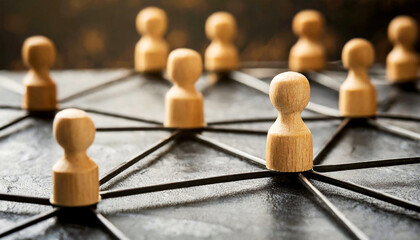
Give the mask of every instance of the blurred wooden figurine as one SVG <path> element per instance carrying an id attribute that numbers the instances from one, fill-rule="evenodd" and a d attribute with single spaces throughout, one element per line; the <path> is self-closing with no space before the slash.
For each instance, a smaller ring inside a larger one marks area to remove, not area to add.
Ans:
<path id="1" fill-rule="evenodd" d="M 234 17 L 230 13 L 224 12 L 217 12 L 209 16 L 206 22 L 205 27 L 206 35 L 212 41 L 208 47 L 205 52 L 205 70 L 212 72 L 227 72 L 232 71 L 238 69 L 239 65 L 239 61 L 238 52 L 237 48 L 233 45 L 233 40 L 236 34 L 237 28 L 236 22 Z"/>
<path id="2" fill-rule="evenodd" d="M 200 55 L 196 51 L 189 49 L 181 48 L 171 52 L 168 59 L 167 74 L 174 85 L 167 93 L 165 99 L 165 107 L 166 113 L 164 125 L 167 127 L 182 128 L 195 128 L 205 126 L 203 104 L 203 97 L 201 93 L 197 91 L 194 85 L 201 75 L 202 73 L 202 60 Z"/>
<path id="3" fill-rule="evenodd" d="M 388 36 L 390 41 L 394 44 L 394 48 L 388 55 L 386 61 L 386 73 L 389 81 L 395 83 L 414 82 L 418 75 L 419 60 L 413 46 L 417 38 L 418 28 L 416 21 L 412 18 L 408 16 L 400 16 L 393 19 L 389 25 L 388 30 Z"/>
<path id="4" fill-rule="evenodd" d="M 301 113 L 308 104 L 310 96 L 310 88 L 308 80 L 302 74 L 294 72 L 285 72 L 274 77 L 270 85 L 270 89 L 269 93 L 270 99 L 273 105 L 279 112 L 278 118 L 270 128 L 268 132 L 266 150 L 266 165 L 268 169 L 281 172 L 300 172 L 312 169 L 313 163 L 313 151 L 312 134 L 301 118 Z"/>
<path id="5" fill-rule="evenodd" d="M 53 194 L 50 202 L 54 205 L 65 207 L 76 207 L 93 205 L 100 201 L 99 188 L 98 167 L 94 161 L 87 156 L 86 151 L 93 141 L 95 136 L 95 127 L 93 121 L 84 111 L 76 109 L 66 109 L 56 114 L 53 125 L 55 138 L 64 150 L 64 156 L 53 166 Z"/>
<path id="6" fill-rule="evenodd" d="M 31 111 L 38 112 L 53 111 L 57 109 L 57 101 L 56 96 L 57 94 L 56 85 L 50 76 L 49 70 L 54 63 L 56 55 L 56 48 L 51 40 L 43 36 L 34 36 L 26 39 L 22 48 L 22 55 L 25 65 L 29 67 L 30 69 L 23 81 L 25 90 L 23 97 L 22 108 Z"/>
<path id="7" fill-rule="evenodd" d="M 324 70 L 326 63 L 326 51 L 320 39 L 324 31 L 324 18 L 319 11 L 311 10 L 303 10 L 296 14 L 293 20 L 292 27 L 293 31 L 299 38 L 295 45 L 291 49 L 289 55 L 289 69 L 293 71 L 302 72 L 311 70 L 316 71 Z"/>
<path id="8" fill-rule="evenodd" d="M 167 29 L 168 22 L 166 13 L 161 9 L 154 7 L 147 7 L 138 13 L 136 20 L 136 26 L 137 30 L 142 36 L 136 45 L 135 50 L 135 70 L 138 72 L 147 73 L 162 72 L 165 68 L 169 50 L 169 47 L 163 36 Z"/>
<path id="9" fill-rule="evenodd" d="M 368 68 L 374 63 L 374 50 L 370 42 L 366 40 L 357 38 L 351 40 L 345 44 L 342 53 L 342 61 L 344 66 L 349 70 L 348 75 L 344 83 L 341 85 L 339 93 L 339 109 L 342 116 L 359 118 L 360 117 L 370 117 L 375 115 L 377 110 L 377 93 L 375 88 L 371 82 L 367 72 Z"/>

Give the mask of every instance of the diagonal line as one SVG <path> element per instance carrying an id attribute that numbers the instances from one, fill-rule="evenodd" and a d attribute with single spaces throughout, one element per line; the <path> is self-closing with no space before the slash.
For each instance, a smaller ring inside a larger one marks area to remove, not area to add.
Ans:
<path id="1" fill-rule="evenodd" d="M 420 141 L 420 133 L 418 133 L 402 128 L 392 125 L 386 124 L 388 125 L 382 124 L 372 119 L 368 119 L 367 122 L 367 123 L 373 127 L 385 132 L 393 134 L 401 137 L 408 138 L 413 140 Z"/>
<path id="2" fill-rule="evenodd" d="M 420 157 L 411 157 L 409 158 L 389 159 L 383 160 L 367 161 L 352 163 L 341 164 L 321 165 L 317 165 L 313 166 L 313 170 L 317 171 L 318 172 L 330 172 L 350 170 L 359 169 L 373 168 L 380 167 L 384 167 L 402 165 L 415 164 L 419 164 L 420 162 Z"/>
<path id="3" fill-rule="evenodd" d="M 128 161 L 126 161 L 122 163 L 101 177 L 100 181 L 100 185 L 102 185 L 110 180 L 136 163 L 165 145 L 174 139 L 180 136 L 183 132 L 184 131 L 176 131 L 167 137 L 161 140 L 154 144 L 146 150 L 139 155 L 132 159 Z"/>
<path id="4" fill-rule="evenodd" d="M 304 74 L 311 80 L 321 85 L 330 89 L 338 92 L 340 88 L 341 83 L 337 82 L 332 78 L 327 75 L 313 71 L 308 71 Z"/>
<path id="5" fill-rule="evenodd" d="M 364 234 L 361 230 L 350 221 L 347 218 L 342 212 L 323 195 L 315 186 L 311 184 L 309 180 L 301 173 L 299 173 L 298 176 L 299 181 L 303 184 L 303 186 L 311 192 L 319 201 L 342 225 L 344 227 L 357 239 L 363 240 L 367 240 L 370 238 Z"/>
<path id="6" fill-rule="evenodd" d="M 382 113 L 377 113 L 375 117 L 378 118 L 392 119 L 404 121 L 411 121 L 420 122 L 420 117 L 416 116 L 405 115 L 389 113 L 384 113 L 380 112 Z"/>
<path id="7" fill-rule="evenodd" d="M 115 79 L 87 89 L 83 90 L 79 92 L 65 97 L 59 100 L 59 103 L 64 103 L 75 99 L 81 97 L 85 96 L 98 91 L 105 88 L 115 84 L 129 79 L 129 77 L 134 75 L 136 73 L 132 70 L 126 74 Z"/>
<path id="8" fill-rule="evenodd" d="M 102 199 L 122 197 L 127 196 L 155 192 L 185 188 L 215 184 L 222 183 L 238 181 L 254 179 L 270 177 L 279 175 L 279 173 L 266 170 L 261 171 L 244 173 L 224 175 L 213 177 L 204 178 L 189 180 L 175 182 L 155 185 L 133 188 L 123 189 L 119 190 L 101 191 L 100 194 Z"/>
<path id="9" fill-rule="evenodd" d="M 332 136 L 328 139 L 320 149 L 315 155 L 313 160 L 314 164 L 320 164 L 322 160 L 322 159 L 332 146 L 332 144 L 336 141 L 334 141 L 337 137 L 341 136 L 340 135 L 346 127 L 350 122 L 350 118 L 347 118 L 343 120 L 334 132 Z"/>
<path id="10" fill-rule="evenodd" d="M 10 194 L 4 194 L 0 193 L 0 201 L 7 201 L 18 202 L 35 204 L 46 205 L 51 205 L 51 204 L 48 198 L 34 197 L 30 196 L 26 196 Z"/>
<path id="11" fill-rule="evenodd" d="M 246 134 L 252 134 L 263 135 L 267 135 L 267 130 L 258 130 L 244 129 L 226 128 L 219 128 L 209 127 L 205 127 L 201 129 L 199 129 L 205 132 L 220 132 L 227 133 Z"/>
<path id="12" fill-rule="evenodd" d="M 385 112 L 389 110 L 396 101 L 399 95 L 399 91 L 394 90 L 396 89 L 391 89 L 391 91 L 388 95 L 387 98 L 382 101 L 378 103 L 378 108 L 381 112 Z"/>
<path id="13" fill-rule="evenodd" d="M 3 77 L 5 76 L 0 76 L 0 87 L 1 87 L 10 91 L 17 94 L 22 95 L 24 94 L 24 87 L 20 84 L 16 82 L 9 78 Z"/>
<path id="14" fill-rule="evenodd" d="M 83 110 L 86 112 L 102 115 L 107 116 L 123 119 L 129 120 L 146 123 L 161 125 L 163 125 L 163 123 L 158 121 L 141 118 L 137 117 L 129 116 L 122 114 L 108 112 L 100 110 L 98 110 L 87 108 L 82 108 L 74 107 Z"/>
<path id="15" fill-rule="evenodd" d="M 96 131 L 99 132 L 115 132 L 132 131 L 173 131 L 177 129 L 173 128 L 169 128 L 165 127 L 161 126 L 163 127 L 100 127 L 96 128 Z"/>
<path id="16" fill-rule="evenodd" d="M 57 215 L 60 210 L 61 209 L 54 209 L 50 211 L 39 215 L 37 215 L 21 222 L 14 226 L 1 232 L 0 233 L 0 238 L 11 234 L 31 226 L 48 219 Z"/>
<path id="17" fill-rule="evenodd" d="M 227 120 L 217 121 L 207 122 L 207 125 L 211 126 L 218 125 L 238 124 L 245 123 L 253 123 L 268 122 L 272 123 L 273 122 L 278 118 L 276 117 L 269 117 L 265 118 L 257 118 L 241 119 L 237 119 Z M 344 117 L 338 116 L 327 116 L 321 115 L 323 116 L 306 116 L 301 118 L 305 121 L 318 121 L 331 120 L 344 119 Z"/>
<path id="18" fill-rule="evenodd" d="M 309 102 L 305 109 L 306 110 L 311 111 L 316 113 L 321 114 L 328 116 L 335 117 L 340 117 L 340 114 L 338 110 L 328 107 L 318 104 L 311 102 Z"/>
<path id="19" fill-rule="evenodd" d="M 17 123 L 18 123 L 23 120 L 31 116 L 30 114 L 26 114 L 26 115 L 18 117 L 19 118 L 16 118 L 8 123 L 4 124 L 6 125 L 0 126 L 0 130 L 3 130 Z"/>
<path id="20" fill-rule="evenodd" d="M 119 240 L 129 240 L 129 238 L 127 237 L 114 225 L 106 218 L 95 210 L 94 209 L 90 209 L 98 221 L 101 226 L 102 227 L 115 238 Z"/>
<path id="21" fill-rule="evenodd" d="M 225 144 L 199 134 L 198 134 L 190 136 L 194 139 L 217 149 L 223 151 L 236 157 L 242 158 L 247 160 L 257 165 L 266 169 L 266 161 L 264 160 L 249 154 Z"/>
<path id="22" fill-rule="evenodd" d="M 359 193 L 364 195 L 384 201 L 413 211 L 420 212 L 420 204 L 408 201 L 379 191 L 356 184 L 326 176 L 327 175 L 320 174 L 312 171 L 306 173 L 309 178 L 313 179 L 339 187 Z"/>
<path id="23" fill-rule="evenodd" d="M 19 110 L 24 110 L 21 106 L 13 105 L 6 104 L 2 103 L 0 103 L 0 109 L 4 109 Z"/>

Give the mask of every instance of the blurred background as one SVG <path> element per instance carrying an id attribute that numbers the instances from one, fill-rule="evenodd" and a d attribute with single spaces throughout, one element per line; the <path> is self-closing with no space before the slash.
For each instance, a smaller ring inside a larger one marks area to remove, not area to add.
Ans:
<path id="1" fill-rule="evenodd" d="M 384 62 L 387 54 L 392 47 L 387 38 L 387 26 L 391 19 L 400 14 L 410 15 L 420 22 L 420 1 L 416 0 L 260 0 L 125 0 L 65 0 L 61 1 L 47 0 L 1 0 L 0 5 L 0 69 L 18 70 L 25 69 L 20 56 L 21 45 L 26 38 L 32 35 L 45 35 L 55 42 L 59 54 L 54 69 L 109 68 L 133 68 L 134 46 L 140 37 L 135 28 L 135 18 L 139 10 L 147 6 L 156 6 L 165 10 L 169 18 L 169 28 L 166 36 L 171 48 L 188 47 L 203 53 L 209 43 L 204 32 L 204 24 L 207 17 L 215 11 L 229 11 L 236 17 L 239 29 L 236 41 L 242 61 L 262 61 L 287 60 L 289 50 L 296 40 L 291 30 L 291 24 L 294 14 L 303 9 L 317 9 L 325 15 L 327 26 L 324 41 L 327 47 L 329 60 L 340 59 L 341 49 L 346 41 L 354 37 L 362 37 L 372 41 L 376 51 L 376 62 Z M 416 42 L 416 49 L 420 49 L 420 43 Z"/>

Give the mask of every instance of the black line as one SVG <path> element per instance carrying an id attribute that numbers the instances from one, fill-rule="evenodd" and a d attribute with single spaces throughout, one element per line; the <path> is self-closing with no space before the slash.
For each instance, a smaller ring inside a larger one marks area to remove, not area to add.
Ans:
<path id="1" fill-rule="evenodd" d="M 420 163 L 420 157 L 410 157 L 408 158 L 390 159 L 370 161 L 357 162 L 353 163 L 338 164 L 324 165 L 317 165 L 313 166 L 313 170 L 317 171 L 318 172 L 329 172 L 342 171 L 358 169 L 374 168 L 379 167 L 384 167 L 401 165 L 416 164 Z"/>
<path id="2" fill-rule="evenodd" d="M 272 123 L 278 118 L 276 117 L 268 117 L 266 118 L 257 118 L 241 119 L 237 119 L 227 120 L 217 121 L 207 122 L 207 125 L 211 126 L 216 125 L 240 124 L 245 123 L 254 123 L 267 122 Z M 344 119 L 344 117 L 340 116 L 327 116 L 321 115 L 323 116 L 306 116 L 301 118 L 305 121 L 316 121 L 333 120 L 337 120 Z"/>
<path id="3" fill-rule="evenodd" d="M 80 97 L 85 96 L 89 94 L 93 93 L 97 91 L 110 86 L 128 79 L 136 73 L 132 70 L 130 72 L 113 80 L 109 81 L 106 82 L 81 91 L 77 93 L 71 95 L 59 100 L 59 103 L 64 103 L 77 98 Z"/>
<path id="4" fill-rule="evenodd" d="M 51 205 L 50 200 L 47 198 L 36 197 L 30 196 L 16 195 L 12 194 L 8 194 L 0 193 L 0 201 L 8 201 L 26 203 L 36 204 L 45 205 Z"/>
<path id="5" fill-rule="evenodd" d="M 4 104 L 0 104 L 0 109 L 4 109 L 19 110 L 24 110 L 21 106 L 11 105 Z"/>
<path id="6" fill-rule="evenodd" d="M 160 148 L 179 136 L 184 132 L 182 131 L 176 131 L 167 137 L 161 140 L 154 144 L 146 150 L 134 158 L 128 161 L 126 161 L 122 163 L 101 177 L 100 181 L 100 185 L 101 185 L 107 182 L 125 170 L 133 165 Z"/>
<path id="7" fill-rule="evenodd" d="M 333 143 L 335 143 L 335 139 L 340 136 L 340 135 L 346 127 L 350 122 L 351 121 L 350 118 L 347 118 L 343 120 L 334 132 L 330 137 L 318 151 L 315 155 L 313 159 L 313 161 L 315 165 L 320 164 L 322 161 L 322 157 L 324 157 L 328 152 L 332 146 Z"/>
<path id="8" fill-rule="evenodd" d="M 267 135 L 268 130 L 261 130 L 243 129 L 225 128 L 220 128 L 206 127 L 202 127 L 204 128 L 200 129 L 201 131 L 210 132 L 220 132 L 224 133 L 243 134 L 250 134 L 263 135 Z"/>
<path id="9" fill-rule="evenodd" d="M 135 121 L 154 124 L 161 125 L 163 125 L 163 123 L 158 121 L 141 118 L 137 117 L 129 116 L 121 114 L 116 113 L 112 113 L 104 111 L 92 109 L 87 109 L 76 107 L 77 108 L 85 111 L 91 113 L 107 116 L 118 118 Z"/>
<path id="10" fill-rule="evenodd" d="M 352 234 L 356 239 L 364 240 L 368 240 L 370 238 L 364 234 L 361 230 L 350 221 L 347 218 L 342 212 L 323 195 L 315 186 L 311 184 L 309 180 L 301 173 L 299 173 L 298 176 L 299 181 L 303 184 L 303 186 L 311 192 L 316 198 L 328 211 L 331 214 Z"/>
<path id="11" fill-rule="evenodd" d="M 252 162 L 253 163 L 264 168 L 265 170 L 266 166 L 266 161 L 264 160 L 249 154 L 237 149 L 220 142 L 210 138 L 197 134 L 196 135 L 192 135 L 193 139 L 195 139 L 198 141 L 208 145 L 222 151 L 232 155 L 236 157 L 242 158 Z"/>
<path id="12" fill-rule="evenodd" d="M 101 191 L 100 194 L 102 199 L 122 197 L 127 196 L 147 193 L 185 188 L 215 184 L 229 182 L 246 180 L 262 178 L 270 177 L 278 175 L 279 173 L 274 172 L 266 170 L 261 171 L 244 173 L 224 175 L 220 176 L 188 180 L 162 184 L 140 187 L 117 190 Z"/>
<path id="13" fill-rule="evenodd" d="M 95 210 L 94 209 L 90 209 L 96 218 L 103 229 L 104 229 L 116 239 L 121 240 L 129 240 L 129 238 L 127 237 L 114 225 L 106 218 Z"/>
<path id="14" fill-rule="evenodd" d="M 339 187 L 359 193 L 367 196 L 381 200 L 385 202 L 393 204 L 413 211 L 420 212 L 420 204 L 416 204 L 416 203 L 405 200 L 382 192 L 356 184 L 341 180 L 326 176 L 322 174 L 311 171 L 305 173 L 309 178 L 324 182 Z"/>
<path id="15" fill-rule="evenodd" d="M 375 117 L 377 118 L 392 119 L 406 121 L 411 121 L 420 122 L 420 117 L 416 116 L 405 115 L 389 113 L 384 113 L 380 112 L 382 113 L 377 113 Z"/>
<path id="16" fill-rule="evenodd" d="M 96 128 L 97 133 L 98 132 L 115 132 L 132 131 L 171 131 L 176 130 L 175 128 L 159 127 L 100 127 Z"/>
<path id="17" fill-rule="evenodd" d="M 384 132 L 399 136 L 399 137 L 408 138 L 413 140 L 420 141 L 420 133 L 418 133 L 402 128 L 393 125 L 387 124 L 383 124 L 371 119 L 368 119 L 367 123 L 373 127 Z"/>
<path id="18" fill-rule="evenodd" d="M 0 238 L 1 238 L 16 232 L 31 226 L 48 219 L 57 215 L 60 210 L 61 209 L 54 209 L 52 210 L 35 216 L 21 222 L 16 225 L 1 232 L 0 233 Z"/>
<path id="19" fill-rule="evenodd" d="M 18 123 L 23 120 L 31 116 L 30 114 L 26 114 L 26 115 L 18 117 L 14 119 L 8 123 L 2 126 L 0 126 L 0 131 L 5 129 L 17 123 Z"/>

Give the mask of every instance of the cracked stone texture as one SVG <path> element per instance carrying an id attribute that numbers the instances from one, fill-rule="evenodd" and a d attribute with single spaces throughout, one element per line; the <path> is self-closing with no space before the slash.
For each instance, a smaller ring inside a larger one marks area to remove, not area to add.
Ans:
<path id="1" fill-rule="evenodd" d="M 310 193 L 295 179 L 286 177 L 251 180 L 160 192 L 105 200 L 99 203 L 98 210 L 131 239 L 346 239 L 350 236 Z M 0 192 L 45 197 L 49 197 L 51 192 L 51 168 L 62 154 L 62 150 L 56 143 L 52 135 L 52 120 L 30 118 L 0 132 Z M 171 143 L 147 157 L 104 185 L 103 190 L 118 189 L 226 174 L 257 171 L 258 167 L 193 141 L 183 141 Z M 374 199 L 326 184 L 311 180 L 352 222 L 373 239 L 418 239 L 420 232 L 420 214 Z M 167 81 L 150 79 L 140 76 L 132 76 L 127 80 L 97 92 L 66 103 L 60 107 L 81 106 L 162 121 L 164 116 L 164 96 L 170 85 Z M 361 126 L 346 129 L 322 162 L 328 164 L 416 156 L 420 154 L 420 143 Z M 276 112 L 266 95 L 233 82 L 220 82 L 204 91 L 206 120 L 211 121 L 257 117 L 276 117 Z M 416 202 L 420 202 L 420 165 L 412 165 L 328 173 L 327 175 L 349 181 Z M 88 154 L 98 163 L 101 175 L 123 161 L 131 159 L 155 142 L 169 135 L 168 131 L 150 132 L 98 132 Z M 9 236 L 9 239 L 111 239 L 109 235 L 98 227 L 62 223 L 53 218 Z M 127 70 L 115 70 L 53 71 L 52 75 L 58 85 L 60 99 L 82 90 L 127 74 Z M 0 201 L 0 230 L 5 229 L 29 217 L 50 210 L 47 206 Z M 264 159 L 266 137 L 262 135 L 245 135 L 218 133 L 203 133 L 205 135 Z M 313 134 L 315 154 L 341 121 L 335 120 L 330 121 L 306 122 Z M 405 92 L 398 97 L 390 112 L 420 115 L 419 95 Z M 315 83 L 311 83 L 311 101 L 337 109 L 338 94 Z M 148 124 L 91 114 L 97 127 L 144 126 Z M 21 96 L 0 88 L 0 103 L 20 105 Z M 25 113 L 17 110 L 0 110 L 0 124 L 4 124 Z M 257 123 L 219 126 L 252 129 L 267 130 L 272 123 Z M 420 132 L 420 124 L 390 120 L 382 122 L 396 125 Z M 25 73 L 0 71 L 0 75 L 20 83 Z M 345 73 L 325 72 L 338 82 L 345 80 Z M 379 86 L 379 100 L 385 99 L 389 92 L 389 87 Z M 199 89 L 206 85 L 205 77 L 196 84 Z M 313 114 L 304 110 L 304 116 Z M 269 82 L 272 77 L 268 77 L 263 80 Z M 379 84 L 384 79 L 375 79 Z"/>

